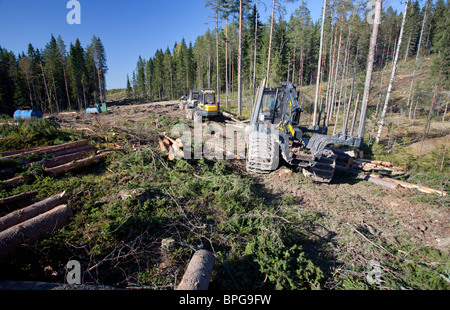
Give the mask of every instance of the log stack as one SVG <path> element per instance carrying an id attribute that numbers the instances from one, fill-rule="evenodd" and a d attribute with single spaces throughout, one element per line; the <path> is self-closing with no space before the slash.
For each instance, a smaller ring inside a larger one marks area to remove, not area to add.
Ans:
<path id="1" fill-rule="evenodd" d="M 180 138 L 175 139 L 170 137 L 164 133 L 158 140 L 160 150 L 164 153 L 168 153 L 168 158 L 171 162 L 175 159 L 184 159 L 184 154 L 183 143 Z M 240 160 L 246 157 L 245 156 L 241 156 L 232 152 L 225 150 L 221 145 L 221 140 L 216 144 L 211 144 L 210 154 L 204 153 L 203 155 L 208 158 L 208 155 L 213 157 L 218 154 L 223 153 L 223 157 L 215 157 L 220 158 Z M 190 150 L 187 151 L 190 152 Z"/>
<path id="2" fill-rule="evenodd" d="M 0 218 L 0 259 L 4 258 L 21 249 L 24 244 L 40 240 L 68 224 L 73 216 L 72 210 L 67 205 L 67 199 L 64 192 L 39 201 L 30 205 L 10 213 Z M 34 197 L 37 193 L 32 192 L 18 195 L 2 199 L 0 199 L 0 208 L 13 209 L 20 202 L 26 204 L 30 197 Z"/>
<path id="3" fill-rule="evenodd" d="M 97 149 L 86 140 L 82 140 L 53 146 L 44 147 L 29 149 L 10 151 L 0 153 L 0 161 L 21 158 L 31 166 L 40 166 L 48 172 L 56 176 L 96 163 L 102 160 L 113 152 L 106 152 L 98 155 L 94 155 L 97 151 Z M 0 183 L 0 189 L 15 185 L 27 180 L 24 176 L 15 176 Z M 93 155 L 92 157 L 84 158 L 89 155 Z"/>
<path id="4" fill-rule="evenodd" d="M 172 162 L 175 158 L 176 159 L 184 158 L 183 143 L 180 138 L 174 139 L 168 136 L 164 133 L 163 134 L 158 140 L 159 146 L 161 151 L 165 153 L 168 153 L 168 157 Z"/>
<path id="5" fill-rule="evenodd" d="M 367 172 L 384 172 L 394 176 L 400 175 L 404 174 L 401 167 L 393 166 L 391 162 L 386 161 L 372 160 L 363 158 L 364 154 L 363 151 L 344 150 L 338 149 L 332 149 L 336 156 L 336 169 L 339 171 L 344 171 L 350 169 Z"/>

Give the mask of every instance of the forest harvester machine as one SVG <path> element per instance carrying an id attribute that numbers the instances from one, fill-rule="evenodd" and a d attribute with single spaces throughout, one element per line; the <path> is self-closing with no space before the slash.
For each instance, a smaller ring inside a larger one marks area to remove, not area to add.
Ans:
<path id="1" fill-rule="evenodd" d="M 196 121 L 202 122 L 203 118 L 221 117 L 222 115 L 219 102 L 216 101 L 216 94 L 214 90 L 209 88 L 204 88 L 199 91 L 191 90 L 186 102 L 185 101 L 186 117 L 188 119 L 192 119 Z"/>
<path id="2" fill-rule="evenodd" d="M 329 183 L 333 178 L 336 165 L 336 156 L 329 147 L 333 145 L 340 146 L 351 146 L 360 148 L 363 140 L 366 112 L 367 106 L 362 108 L 358 134 L 353 136 L 356 114 L 354 115 L 350 131 L 349 124 L 350 104 L 346 110 L 342 132 L 332 135 L 327 135 L 328 129 L 324 123 L 320 127 L 322 113 L 314 109 L 314 113 L 319 115 L 314 115 L 314 122 L 309 126 L 300 126 L 300 114 L 305 111 L 298 103 L 299 92 L 296 91 L 296 86 L 291 83 L 282 83 L 281 87 L 265 87 L 265 79 L 258 90 L 253 107 L 248 135 L 246 168 L 248 172 L 261 174 L 270 172 L 278 169 L 280 154 L 287 164 L 299 168 L 307 178 L 320 183 Z M 326 115 L 322 117 L 325 121 Z"/>

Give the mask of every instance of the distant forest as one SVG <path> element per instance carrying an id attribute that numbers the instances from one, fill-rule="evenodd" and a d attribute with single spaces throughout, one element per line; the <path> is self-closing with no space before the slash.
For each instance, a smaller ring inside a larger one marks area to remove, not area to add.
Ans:
<path id="1" fill-rule="evenodd" d="M 177 99 L 191 89 L 209 87 L 228 97 L 235 96 L 239 83 L 247 94 L 252 93 L 263 78 L 268 76 L 268 84 L 275 87 L 282 81 L 291 81 L 299 86 L 316 85 L 322 25 L 322 18 L 313 22 L 306 1 L 298 1 L 298 7 L 291 16 L 287 16 L 283 5 L 287 0 L 270 0 L 267 8 L 272 14 L 267 21 L 261 21 L 259 12 L 264 8 L 260 0 L 206 0 L 205 5 L 211 9 L 211 16 L 199 17 L 214 24 L 215 28 L 197 37 L 194 43 L 188 43 L 183 39 L 172 48 L 158 49 L 153 57 L 145 58 L 140 55 L 135 69 L 127 79 L 127 97 L 154 101 L 159 100 Z M 44 112 L 56 112 L 66 110 L 78 110 L 106 100 L 106 84 L 105 75 L 108 69 L 105 49 L 100 39 L 94 35 L 89 45 L 84 49 L 78 40 L 67 48 L 62 38 L 51 35 L 50 42 L 41 50 L 29 44 L 28 51 L 17 55 L 0 46 L 0 114 L 12 114 L 15 109 L 26 107 L 40 109 Z M 328 0 L 326 8 L 323 35 L 321 82 L 336 83 L 339 78 L 350 77 L 366 69 L 372 25 L 367 21 L 371 11 L 368 1 Z M 437 75 L 438 68 L 443 67 L 441 85 L 448 86 L 450 59 L 449 45 L 450 11 L 448 1 L 441 0 L 409 1 L 401 49 L 401 60 L 416 56 L 420 45 L 420 56 L 433 56 L 435 62 L 431 72 Z M 398 12 L 383 4 L 383 8 L 375 55 L 374 70 L 380 70 L 393 61 L 404 12 Z"/>
<path id="2" fill-rule="evenodd" d="M 27 53 L 23 52 L 17 56 L 12 52 L 0 46 L 0 114 L 12 115 L 16 109 L 39 109 L 44 112 L 52 113 L 67 110 L 80 110 L 98 102 L 104 102 L 106 98 L 106 86 L 105 75 L 108 69 L 106 62 L 106 52 L 100 38 L 94 35 L 91 42 L 86 49 L 82 47 L 78 38 L 74 44 L 70 43 L 69 51 L 60 35 L 55 38 L 52 34 L 50 41 L 43 50 L 35 48 L 30 42 Z"/>
<path id="3" fill-rule="evenodd" d="M 287 16 L 283 4 L 287 1 L 279 0 L 270 0 L 266 7 L 272 14 L 267 21 L 261 21 L 259 12 L 264 8 L 261 1 L 217 0 L 207 0 L 205 5 L 211 8 L 211 14 L 208 20 L 217 27 L 197 37 L 194 43 L 186 43 L 184 39 L 174 44 L 173 49 L 158 49 L 153 57 L 146 59 L 140 56 L 133 74 L 127 77 L 127 86 L 129 96 L 151 100 L 177 99 L 190 89 L 208 87 L 216 89 L 223 93 L 235 93 L 238 87 L 239 65 L 239 53 L 242 57 L 241 80 L 243 89 L 253 91 L 264 77 L 268 76 L 268 84 L 272 86 L 279 85 L 281 81 L 290 81 L 300 86 L 316 84 L 320 44 L 322 18 L 316 21 L 312 20 L 306 1 L 299 1 L 299 6 L 291 16 Z M 366 70 L 370 39 L 373 25 L 369 24 L 367 16 L 371 11 L 368 1 L 328 0 L 325 16 L 321 80 L 332 82 L 345 76 L 352 77 L 355 71 L 360 73 Z M 421 35 L 422 39 L 420 53 L 422 57 L 435 54 L 445 58 L 445 66 L 443 83 L 448 83 L 449 47 L 450 12 L 448 2 L 443 0 L 435 1 L 428 0 L 420 5 L 419 1 L 409 1 L 401 49 L 401 61 L 416 56 Z M 383 3 L 383 9 L 379 31 L 374 66 L 374 70 L 380 70 L 393 60 L 403 18 L 403 11 L 397 12 Z M 242 2 L 242 42 L 239 50 L 240 2 Z M 436 66 L 441 65 L 438 59 Z"/>

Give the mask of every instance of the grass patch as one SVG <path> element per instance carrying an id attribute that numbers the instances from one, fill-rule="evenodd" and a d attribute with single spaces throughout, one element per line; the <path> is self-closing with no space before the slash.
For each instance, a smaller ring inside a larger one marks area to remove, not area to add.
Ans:
<path id="1" fill-rule="evenodd" d="M 32 119 L 28 120 L 20 120 L 16 123 L 12 124 L 8 123 L 3 123 L 0 127 L 0 138 L 2 143 L 0 145 L 0 151 L 16 150 L 44 146 L 60 144 L 67 142 L 74 141 L 78 136 L 60 129 L 59 125 L 50 119 Z"/>

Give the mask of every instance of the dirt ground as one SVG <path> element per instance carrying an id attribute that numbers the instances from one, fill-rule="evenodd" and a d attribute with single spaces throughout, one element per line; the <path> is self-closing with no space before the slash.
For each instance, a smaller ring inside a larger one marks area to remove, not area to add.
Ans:
<path id="1" fill-rule="evenodd" d="M 252 175 L 267 200 L 281 200 L 288 196 L 292 202 L 282 205 L 283 210 L 300 218 L 311 218 L 314 223 L 309 229 L 312 237 L 333 243 L 335 252 L 340 253 L 340 259 L 346 258 L 344 265 L 356 263 L 363 264 L 372 259 L 378 259 L 377 255 L 406 258 L 410 253 L 402 246 L 408 243 L 412 246 L 411 250 L 426 247 L 434 248 L 448 255 L 450 251 L 450 208 L 441 207 L 418 201 L 414 201 L 407 189 L 390 190 L 345 174 L 337 173 L 332 184 L 315 184 L 305 179 L 302 174 L 283 166 L 279 170 L 268 175 Z M 152 114 L 152 120 L 164 116 L 170 119 L 184 119 L 185 112 L 178 109 L 177 101 L 160 103 L 149 103 L 131 106 L 117 105 L 108 107 L 108 113 L 99 115 L 88 115 L 81 113 L 66 113 L 54 116 L 63 127 L 90 128 L 93 132 L 100 126 L 125 126 L 132 128 L 133 124 L 148 119 Z M 231 165 L 245 175 L 245 160 L 237 160 Z M 361 251 L 361 245 L 372 249 L 368 252 Z M 367 253 L 372 253 L 370 258 Z"/>

